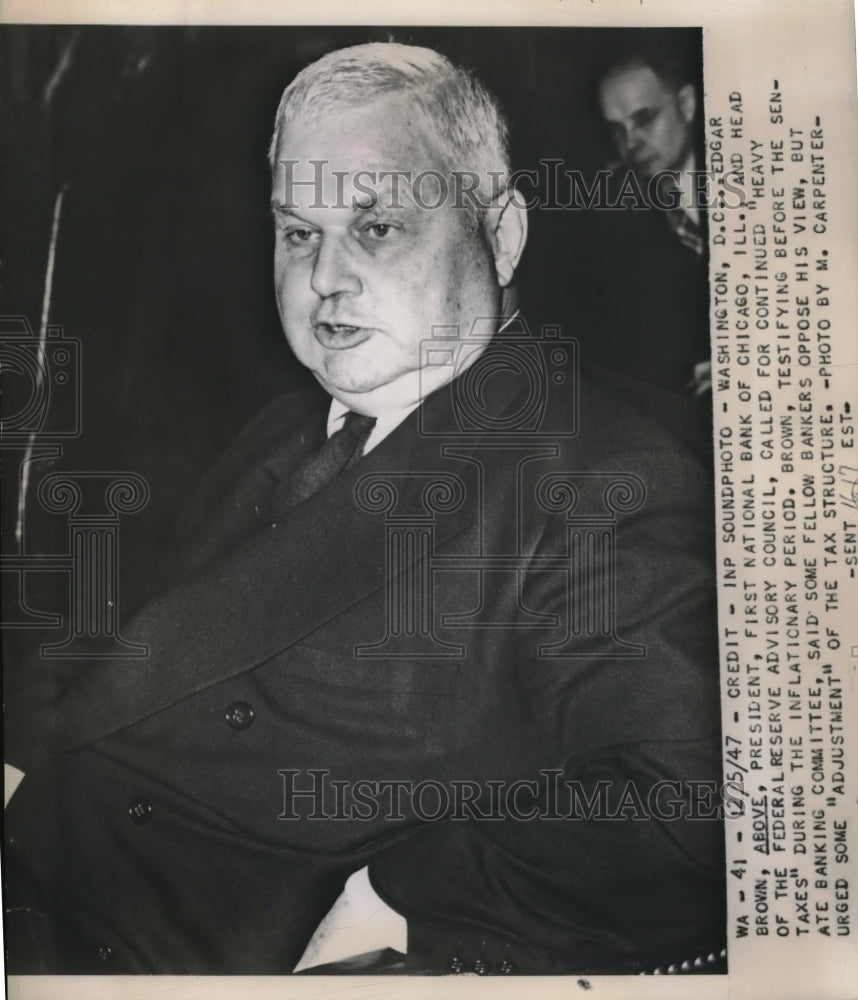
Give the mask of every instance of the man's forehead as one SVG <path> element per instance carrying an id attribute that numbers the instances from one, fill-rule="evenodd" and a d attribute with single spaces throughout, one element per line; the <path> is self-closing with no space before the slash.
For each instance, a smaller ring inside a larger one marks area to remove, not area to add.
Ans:
<path id="1" fill-rule="evenodd" d="M 600 99 L 605 113 L 629 114 L 641 108 L 657 104 L 672 92 L 653 69 L 641 63 L 622 68 L 608 76 L 603 82 L 600 89 Z"/>
<path id="2" fill-rule="evenodd" d="M 309 208 L 358 206 L 364 208 L 379 206 L 406 208 L 415 204 L 414 185 L 419 184 L 418 205 L 427 200 L 434 201 L 431 195 L 448 169 L 437 134 L 407 94 L 386 95 L 363 106 L 337 105 L 328 111 L 289 121 L 281 131 L 274 161 L 272 200 L 275 205 L 293 205 Z"/>
<path id="3" fill-rule="evenodd" d="M 414 170 L 390 162 L 378 163 L 370 161 L 353 169 L 336 169 L 336 165 L 322 160 L 313 161 L 281 159 L 275 166 L 272 184 L 271 204 L 275 212 L 294 210 L 302 214 L 322 210 L 340 212 L 361 213 L 375 209 L 397 211 L 411 214 L 429 209 L 437 209 L 449 199 L 452 186 L 443 172 L 436 169 Z"/>
<path id="4" fill-rule="evenodd" d="M 276 150 L 278 159 L 325 159 L 344 168 L 344 161 L 351 161 L 351 171 L 363 168 L 382 169 L 420 169 L 421 165 L 411 162 L 414 158 L 438 160 L 441 141 L 423 113 L 413 91 L 403 90 L 377 96 L 363 103 L 335 103 L 317 110 L 311 108 L 283 125 Z"/>

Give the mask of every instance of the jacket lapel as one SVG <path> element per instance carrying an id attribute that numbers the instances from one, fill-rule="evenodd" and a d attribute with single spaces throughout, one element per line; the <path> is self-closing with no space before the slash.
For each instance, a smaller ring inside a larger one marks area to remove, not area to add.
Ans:
<path id="1" fill-rule="evenodd" d="M 126 630 L 126 639 L 149 645 L 150 655 L 144 660 L 97 660 L 88 663 L 52 706 L 56 747 L 63 749 L 77 747 L 121 729 L 206 688 L 264 664 L 387 583 L 385 512 L 364 511 L 354 498 L 357 485 L 368 473 L 395 481 L 400 512 L 422 512 L 428 473 L 461 474 L 483 437 L 479 430 L 463 430 L 459 420 L 462 387 L 455 381 L 436 391 L 371 453 L 288 514 L 281 524 L 264 518 L 224 537 L 217 554 L 202 561 L 189 559 L 194 572 L 144 607 Z M 276 405 L 245 437 L 252 444 L 238 463 L 266 495 L 261 502 L 269 504 L 279 475 L 287 474 L 312 446 L 320 427 L 318 412 L 296 418 L 294 402 Z M 437 520 L 434 541 L 436 549 L 479 521 L 480 496 L 466 493 L 463 503 Z M 520 412 L 527 387 L 511 392 L 501 381 L 489 379 L 481 385 L 480 403 L 504 425 L 504 416 Z M 495 364 L 494 342 L 476 363 L 491 373 Z M 248 503 L 241 472 L 236 478 L 243 505 Z M 404 572 L 421 557 L 416 553 L 400 569 Z M 455 444 L 452 455 L 443 446 Z"/>
<path id="2" fill-rule="evenodd" d="M 205 688 L 263 664 L 387 583 L 385 514 L 364 511 L 355 500 L 355 488 L 364 475 L 395 476 L 402 509 L 418 509 L 426 479 L 416 473 L 436 470 L 454 473 L 462 464 L 440 459 L 439 439 L 420 433 L 426 416 L 415 411 L 375 450 L 294 510 L 280 523 L 265 520 L 236 538 L 224 534 L 225 546 L 201 562 L 189 554 L 194 573 L 143 607 L 125 631 L 125 639 L 149 645 L 149 656 L 141 660 L 90 660 L 53 706 L 55 743 L 60 750 L 80 746 L 123 728 Z M 439 521 L 435 545 L 443 544 L 468 528 L 475 516 L 469 502 Z M 276 470 L 284 467 L 283 455 L 259 460 L 247 473 L 256 476 L 262 467 L 271 490 L 276 489 Z M 443 389 L 423 405 L 431 420 L 450 403 Z M 284 456 L 286 467 L 300 460 L 305 450 Z"/>

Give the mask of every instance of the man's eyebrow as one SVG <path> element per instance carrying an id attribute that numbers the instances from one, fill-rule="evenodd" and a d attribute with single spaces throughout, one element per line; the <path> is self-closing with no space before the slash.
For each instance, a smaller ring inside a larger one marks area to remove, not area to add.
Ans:
<path id="1" fill-rule="evenodd" d="M 352 201 L 352 208 L 356 211 L 368 211 L 378 206 L 379 199 L 377 192 L 373 190 L 371 191 L 367 190 L 362 192 L 360 197 L 353 196 Z"/>
<path id="2" fill-rule="evenodd" d="M 352 196 L 350 204 L 334 207 L 350 207 L 352 212 L 356 215 L 372 212 L 374 210 L 383 211 L 408 209 L 416 204 L 413 193 L 409 188 L 403 187 L 400 193 L 400 200 L 380 198 L 376 192 L 364 192 L 362 197 Z M 309 226 L 315 225 L 306 220 L 297 212 L 295 207 L 281 202 L 275 196 L 270 199 L 269 206 L 272 213 L 279 217 L 291 217 Z"/>
<path id="3" fill-rule="evenodd" d="M 270 199 L 270 210 L 276 215 L 283 217 L 290 216 L 304 223 L 309 226 L 312 223 L 307 222 L 296 213 L 294 208 L 280 202 L 275 198 Z"/>

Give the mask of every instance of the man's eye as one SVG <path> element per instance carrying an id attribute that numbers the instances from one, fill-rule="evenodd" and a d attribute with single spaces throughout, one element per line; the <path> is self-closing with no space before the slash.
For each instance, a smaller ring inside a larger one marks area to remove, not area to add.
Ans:
<path id="1" fill-rule="evenodd" d="M 314 231 L 307 228 L 294 227 L 287 230 L 285 235 L 287 242 L 294 246 L 299 246 L 306 245 L 312 242 L 317 235 Z"/>
<path id="2" fill-rule="evenodd" d="M 641 128 L 647 128 L 653 124 L 659 113 L 659 109 L 646 109 L 641 111 L 633 117 L 633 121 L 636 127 Z"/>
<path id="3" fill-rule="evenodd" d="M 396 227 L 389 223 L 372 223 L 364 227 L 363 232 L 372 238 L 378 240 L 384 240 L 393 232 Z"/>

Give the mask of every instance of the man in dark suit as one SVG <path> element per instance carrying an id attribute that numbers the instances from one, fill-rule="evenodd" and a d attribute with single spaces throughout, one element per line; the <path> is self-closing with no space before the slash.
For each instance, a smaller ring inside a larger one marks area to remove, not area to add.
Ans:
<path id="1" fill-rule="evenodd" d="M 577 379 L 574 343 L 555 329 L 533 330 L 509 306 L 509 290 L 526 238 L 526 215 L 504 183 L 509 173 L 505 123 L 480 83 L 432 50 L 378 43 L 331 53 L 300 73 L 281 99 L 272 149 L 276 298 L 288 342 L 326 392 L 278 399 L 243 433 L 204 484 L 166 579 L 126 629 L 126 639 L 150 646 L 145 662 L 97 659 L 52 673 L 38 663 L 27 708 L 13 706 L 10 756 L 26 774 L 7 811 L 10 971 L 279 974 L 295 970 L 512 973 L 633 972 L 715 959 L 724 936 L 718 689 L 709 475 L 678 437 L 599 383 Z M 44 747 L 28 737 L 43 719 Z"/>
<path id="2" fill-rule="evenodd" d="M 598 104 L 618 160 L 612 162 L 606 201 L 587 214 L 583 237 L 587 251 L 571 279 L 582 330 L 584 357 L 593 363 L 661 387 L 686 398 L 702 397 L 710 388 L 707 239 L 698 95 L 690 72 L 674 54 L 654 47 L 651 51 L 636 51 L 616 57 L 599 73 Z M 707 396 L 701 409 L 708 408 L 711 398 Z"/>

